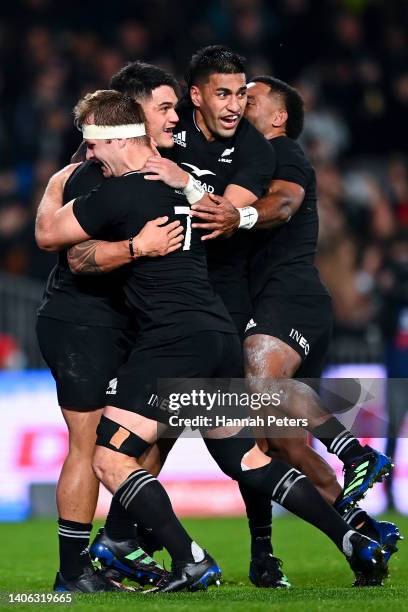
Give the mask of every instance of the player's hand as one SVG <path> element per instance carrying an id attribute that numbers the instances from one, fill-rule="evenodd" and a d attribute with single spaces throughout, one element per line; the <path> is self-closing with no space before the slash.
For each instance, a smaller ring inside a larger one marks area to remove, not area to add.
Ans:
<path id="1" fill-rule="evenodd" d="M 220 236 L 228 237 L 239 228 L 240 216 L 238 211 L 226 197 L 210 194 L 207 194 L 214 204 L 194 204 L 191 208 L 191 217 L 197 217 L 205 223 L 192 223 L 192 228 L 198 228 L 208 230 L 213 230 L 212 232 L 203 236 L 201 240 L 207 240 L 216 238 Z"/>
<path id="2" fill-rule="evenodd" d="M 169 218 L 166 216 L 149 221 L 146 224 L 134 239 L 134 244 L 142 255 L 152 257 L 164 256 L 179 249 L 183 243 L 184 240 L 183 227 L 179 221 L 176 221 L 166 224 Z"/>
<path id="3" fill-rule="evenodd" d="M 69 164 L 57 172 L 52 176 L 50 180 L 52 180 L 54 184 L 58 184 L 62 189 L 66 182 L 73 172 L 82 162 L 77 163 L 73 163 Z"/>
<path id="4" fill-rule="evenodd" d="M 144 175 L 145 180 L 155 181 L 160 180 L 169 186 L 173 188 L 183 189 L 187 184 L 189 178 L 189 174 L 178 166 L 175 162 L 165 158 L 157 156 L 152 156 L 147 159 L 145 166 L 140 171 L 144 173 L 154 173 Z"/>

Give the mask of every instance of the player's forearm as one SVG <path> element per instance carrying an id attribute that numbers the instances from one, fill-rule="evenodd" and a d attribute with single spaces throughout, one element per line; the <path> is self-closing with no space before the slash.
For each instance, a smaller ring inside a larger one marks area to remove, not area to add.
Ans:
<path id="1" fill-rule="evenodd" d="M 130 254 L 128 241 L 110 242 L 98 240 L 88 240 L 70 248 L 67 253 L 68 261 L 71 271 L 75 274 L 96 275 L 110 272 L 120 267 L 129 263 L 135 259 Z"/>
<path id="2" fill-rule="evenodd" d="M 280 226 L 288 222 L 291 217 L 291 205 L 290 198 L 277 195 L 272 196 L 268 195 L 258 200 L 253 205 L 258 212 L 258 218 L 254 228 L 259 229 L 268 229 Z"/>
<path id="3" fill-rule="evenodd" d="M 299 185 L 281 181 L 277 182 L 273 182 L 268 189 L 268 193 L 253 204 L 258 213 L 258 218 L 254 229 L 268 229 L 278 227 L 288 222 L 298 209 L 304 198 L 304 189 Z"/>

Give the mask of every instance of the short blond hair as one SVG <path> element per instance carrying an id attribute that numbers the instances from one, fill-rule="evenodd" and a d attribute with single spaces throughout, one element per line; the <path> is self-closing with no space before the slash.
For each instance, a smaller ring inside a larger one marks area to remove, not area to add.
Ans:
<path id="1" fill-rule="evenodd" d="M 93 114 L 93 121 L 94 125 L 111 126 L 139 123 L 145 123 L 146 119 L 141 105 L 131 98 L 115 90 L 98 90 L 92 93 L 89 93 L 79 100 L 75 106 L 73 111 L 75 124 L 79 129 L 86 123 L 89 116 Z M 131 139 L 146 144 L 150 143 L 149 138 L 144 136 Z"/>

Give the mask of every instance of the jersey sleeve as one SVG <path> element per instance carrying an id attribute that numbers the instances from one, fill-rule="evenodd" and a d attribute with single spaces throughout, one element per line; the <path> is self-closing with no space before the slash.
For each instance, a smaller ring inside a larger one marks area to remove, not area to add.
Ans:
<path id="1" fill-rule="evenodd" d="M 301 150 L 293 147 L 281 147 L 278 151 L 277 157 L 278 161 L 276 171 L 274 176 L 274 180 L 281 180 L 291 182 L 299 185 L 305 189 L 309 185 L 312 169 Z"/>
<path id="2" fill-rule="evenodd" d="M 229 181 L 230 184 L 238 185 L 250 191 L 258 198 L 263 195 L 274 175 L 276 167 L 276 155 L 274 150 L 270 143 L 259 133 L 254 129 L 248 133 L 246 138 L 241 141 L 237 157 L 237 170 L 233 175 Z"/>
<path id="3" fill-rule="evenodd" d="M 94 237 L 102 233 L 112 224 L 116 221 L 118 215 L 119 197 L 114 182 L 108 179 L 102 184 L 95 188 L 86 195 L 76 198 L 73 205 L 73 213 L 84 231 L 89 235 Z"/>

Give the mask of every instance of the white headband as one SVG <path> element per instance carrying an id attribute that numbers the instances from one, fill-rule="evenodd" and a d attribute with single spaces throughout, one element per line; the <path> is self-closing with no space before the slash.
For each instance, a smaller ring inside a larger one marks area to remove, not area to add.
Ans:
<path id="1" fill-rule="evenodd" d="M 144 123 L 139 123 L 135 124 L 131 124 L 111 126 L 103 126 L 91 124 L 86 124 L 82 125 L 83 138 L 86 140 L 113 139 L 118 138 L 127 138 L 138 137 L 146 135 L 146 131 Z"/>

